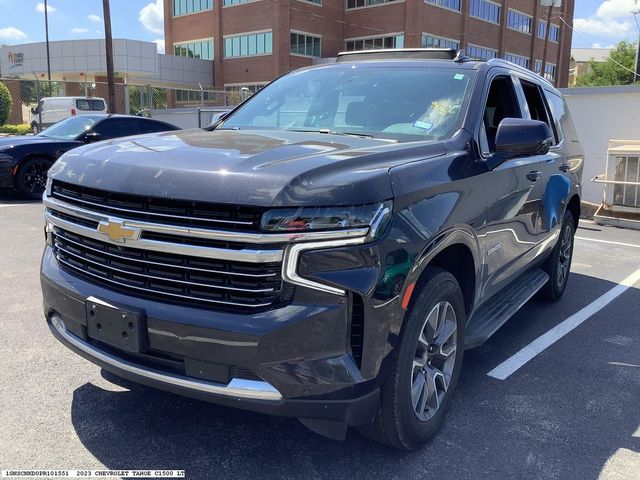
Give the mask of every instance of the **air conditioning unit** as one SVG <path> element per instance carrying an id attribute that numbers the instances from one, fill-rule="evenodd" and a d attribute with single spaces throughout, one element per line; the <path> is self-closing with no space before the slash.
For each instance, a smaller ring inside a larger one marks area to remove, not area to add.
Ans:
<path id="1" fill-rule="evenodd" d="M 607 154 L 606 174 L 594 177 L 591 181 L 604 184 L 604 198 L 603 203 L 594 214 L 595 224 L 616 226 L 626 228 L 640 229 L 640 140 L 610 140 Z"/>
<path id="2" fill-rule="evenodd" d="M 640 213 L 640 141 L 610 140 L 608 150 L 605 192 L 605 205 L 612 211 L 634 213 Z"/>

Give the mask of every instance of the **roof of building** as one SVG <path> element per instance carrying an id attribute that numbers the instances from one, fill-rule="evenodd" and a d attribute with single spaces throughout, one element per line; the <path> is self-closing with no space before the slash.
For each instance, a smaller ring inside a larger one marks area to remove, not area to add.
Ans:
<path id="1" fill-rule="evenodd" d="M 571 58 L 576 62 L 589 62 L 587 61 L 603 62 L 607 60 L 613 48 L 571 48 Z"/>

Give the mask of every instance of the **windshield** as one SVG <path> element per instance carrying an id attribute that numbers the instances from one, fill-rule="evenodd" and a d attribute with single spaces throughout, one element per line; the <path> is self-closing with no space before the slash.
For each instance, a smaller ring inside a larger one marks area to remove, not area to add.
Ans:
<path id="1" fill-rule="evenodd" d="M 355 134 L 405 141 L 446 138 L 460 128 L 469 87 L 475 72 L 470 70 L 457 70 L 452 68 L 367 66 L 354 67 L 349 65 L 342 68 L 334 66 L 294 72 L 279 79 L 256 94 L 242 107 L 222 123 L 218 128 L 227 129 L 273 129 L 315 131 L 324 133 Z"/>
<path id="2" fill-rule="evenodd" d="M 87 116 L 74 116 L 61 121 L 42 131 L 39 135 L 51 138 L 65 140 L 74 140 L 98 121 L 98 118 Z"/>

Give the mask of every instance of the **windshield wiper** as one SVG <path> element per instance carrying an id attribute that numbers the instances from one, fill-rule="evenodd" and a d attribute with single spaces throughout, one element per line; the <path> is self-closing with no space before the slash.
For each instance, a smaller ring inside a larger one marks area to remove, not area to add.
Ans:
<path id="1" fill-rule="evenodd" d="M 327 129 L 284 129 L 287 131 L 301 132 L 312 133 L 316 133 L 336 135 L 340 135 L 355 136 L 363 138 L 377 138 L 372 135 L 366 133 L 350 132 L 338 131 Z"/>

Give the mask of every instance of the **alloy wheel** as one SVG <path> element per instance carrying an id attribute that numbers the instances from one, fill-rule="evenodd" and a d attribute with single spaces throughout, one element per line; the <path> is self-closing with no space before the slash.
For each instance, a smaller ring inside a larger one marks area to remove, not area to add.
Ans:
<path id="1" fill-rule="evenodd" d="M 563 230 L 559 253 L 557 269 L 557 277 L 558 287 L 563 287 L 569 272 L 572 250 L 571 228 L 567 225 Z"/>
<path id="2" fill-rule="evenodd" d="M 45 160 L 34 162 L 29 164 L 24 174 L 24 184 L 25 188 L 30 194 L 39 195 L 43 193 L 46 187 L 47 173 L 50 167 L 50 163 Z"/>
<path id="3" fill-rule="evenodd" d="M 455 365 L 457 344 L 457 325 L 455 312 L 451 304 L 446 301 L 441 301 L 435 305 L 429 313 L 421 329 L 412 366 L 411 385 L 411 397 L 414 413 L 420 421 L 426 421 L 434 416 L 444 401 L 444 397 L 448 389 Z"/>

